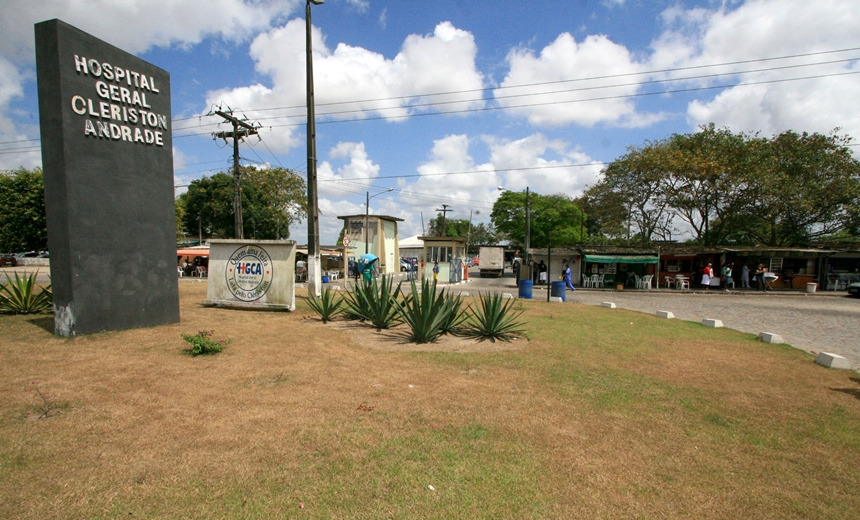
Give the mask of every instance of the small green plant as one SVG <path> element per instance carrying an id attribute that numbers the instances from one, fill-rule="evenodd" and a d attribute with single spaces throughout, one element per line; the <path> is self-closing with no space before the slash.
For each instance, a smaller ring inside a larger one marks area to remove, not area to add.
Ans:
<path id="1" fill-rule="evenodd" d="M 7 273 L 6 276 L 7 284 L 0 286 L 0 312 L 16 314 L 30 314 L 48 312 L 52 310 L 53 304 L 51 288 L 50 284 L 44 287 L 39 287 L 40 291 L 36 292 L 36 281 L 38 272 L 30 274 L 26 273 L 20 277 L 16 271 L 14 283 Z"/>
<path id="2" fill-rule="evenodd" d="M 214 330 L 199 330 L 196 334 L 192 335 L 186 334 L 182 334 L 182 338 L 191 345 L 189 351 L 192 356 L 210 354 L 214 354 L 222 351 L 223 349 L 230 341 L 226 339 L 218 340 L 214 339 Z"/>
<path id="3" fill-rule="evenodd" d="M 334 316 L 341 312 L 341 307 L 344 302 L 344 297 L 337 294 L 328 287 L 325 287 L 319 298 L 313 296 L 308 298 L 308 303 L 312 309 L 319 315 L 324 324 L 332 320 Z"/>
<path id="4" fill-rule="evenodd" d="M 350 317 L 368 321 L 379 330 L 389 328 L 400 320 L 400 315 L 396 302 L 401 293 L 401 287 L 399 283 L 395 289 L 392 276 L 381 276 L 379 283 L 375 278 L 370 282 L 364 281 L 356 283 L 352 291 L 347 292 L 345 299 L 347 306 L 346 314 Z"/>
<path id="5" fill-rule="evenodd" d="M 410 339 L 418 343 L 427 343 L 435 341 L 445 330 L 444 329 L 450 311 L 444 289 L 438 296 L 436 290 L 436 282 L 423 279 L 420 294 L 417 290 L 415 282 L 411 282 L 411 294 L 407 295 L 402 303 L 396 302 L 401 317 L 410 328 Z"/>
<path id="6" fill-rule="evenodd" d="M 467 326 L 462 332 L 465 336 L 475 337 L 482 340 L 489 339 L 492 343 L 497 340 L 509 341 L 519 334 L 523 333 L 521 322 L 515 321 L 524 311 L 512 309 L 516 300 L 510 299 L 506 303 L 500 294 L 489 294 L 481 296 L 478 308 L 466 319 Z"/>

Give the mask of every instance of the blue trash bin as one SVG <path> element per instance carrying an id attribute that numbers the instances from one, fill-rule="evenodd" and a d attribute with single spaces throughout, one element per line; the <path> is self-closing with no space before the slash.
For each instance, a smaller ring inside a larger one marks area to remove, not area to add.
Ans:
<path id="1" fill-rule="evenodd" d="M 519 285 L 518 296 L 521 298 L 532 299 L 533 280 L 520 280 Z"/>
<path id="2" fill-rule="evenodd" d="M 327 276 L 322 276 L 322 283 L 329 283 L 329 277 Z"/>
<path id="3" fill-rule="evenodd" d="M 564 303 L 566 300 L 566 286 L 564 281 L 555 281 L 551 283 L 551 297 L 560 297 Z"/>

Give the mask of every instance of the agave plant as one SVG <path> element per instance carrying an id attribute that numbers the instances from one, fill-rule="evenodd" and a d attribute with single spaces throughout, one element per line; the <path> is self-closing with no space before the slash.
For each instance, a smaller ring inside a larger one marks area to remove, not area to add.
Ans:
<path id="1" fill-rule="evenodd" d="M 445 331 L 445 326 L 449 316 L 450 306 L 444 290 L 440 294 L 436 295 L 436 280 L 430 281 L 425 278 L 422 282 L 420 294 L 417 290 L 415 282 L 411 282 L 411 294 L 406 296 L 402 303 L 398 302 L 396 304 L 402 318 L 411 329 L 410 339 L 418 343 L 428 343 L 433 341 Z"/>
<path id="2" fill-rule="evenodd" d="M 345 297 L 347 308 L 346 312 L 348 316 L 368 321 L 379 330 L 386 329 L 400 321 L 400 318 L 396 301 L 402 291 L 399 283 L 395 289 L 392 276 L 382 276 L 379 282 L 375 279 L 369 282 L 363 281 L 356 283 L 352 291 L 348 292 Z"/>
<path id="3" fill-rule="evenodd" d="M 456 334 L 461 332 L 462 325 L 466 322 L 468 315 L 463 308 L 463 301 L 461 295 L 453 293 L 449 291 L 445 296 L 445 319 L 441 328 L 444 333 Z"/>
<path id="4" fill-rule="evenodd" d="M 6 276 L 7 284 L 0 286 L 0 312 L 19 314 L 28 314 L 50 312 L 53 306 L 51 284 L 40 288 L 37 294 L 36 289 L 36 281 L 38 272 L 30 274 L 25 273 L 21 278 L 16 271 L 14 283 L 7 273 Z"/>
<path id="5" fill-rule="evenodd" d="M 522 310 L 517 311 L 512 308 L 516 300 L 510 299 L 506 302 L 499 294 L 489 294 L 481 296 L 477 309 L 467 319 L 467 327 L 461 332 L 465 335 L 482 339 L 488 339 L 493 342 L 497 340 L 510 341 L 517 335 L 523 332 L 522 323 L 515 320 L 522 314 Z"/>
<path id="6" fill-rule="evenodd" d="M 308 303 L 313 310 L 319 315 L 323 323 L 331 321 L 335 315 L 341 311 L 341 307 L 344 302 L 343 296 L 338 295 L 328 287 L 325 287 L 319 298 L 315 297 L 308 298 Z"/>

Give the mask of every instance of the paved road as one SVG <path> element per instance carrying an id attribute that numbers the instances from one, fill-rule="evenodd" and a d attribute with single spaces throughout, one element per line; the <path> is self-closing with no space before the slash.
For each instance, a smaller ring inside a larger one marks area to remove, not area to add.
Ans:
<path id="1" fill-rule="evenodd" d="M 753 291 L 733 291 L 729 293 L 718 291 L 692 291 L 662 290 L 640 291 L 635 290 L 615 291 L 580 289 L 574 292 L 567 292 L 567 302 L 594 305 L 609 301 L 615 303 L 617 307 L 652 314 L 660 310 L 671 311 L 677 319 L 699 322 L 706 318 L 720 319 L 726 327 L 749 333 L 769 332 L 781 335 L 788 344 L 811 353 L 829 352 L 841 355 L 848 359 L 854 369 L 860 369 L 860 299 L 848 297 L 846 292 L 821 292 L 813 294 L 802 292 L 789 292 L 757 293 Z M 474 277 L 470 283 L 458 286 L 470 292 L 503 291 L 517 294 L 512 278 L 486 279 Z M 534 299 L 546 298 L 546 289 L 533 288 Z"/>

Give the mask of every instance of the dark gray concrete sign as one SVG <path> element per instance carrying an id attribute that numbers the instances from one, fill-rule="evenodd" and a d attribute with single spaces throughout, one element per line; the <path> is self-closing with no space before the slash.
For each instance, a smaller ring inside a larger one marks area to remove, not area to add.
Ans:
<path id="1" fill-rule="evenodd" d="M 48 240 L 50 250 L 56 333 L 64 336 L 179 322 L 171 127 L 170 80 L 167 72 L 59 20 L 49 20 L 35 25 L 37 72 Z"/>

